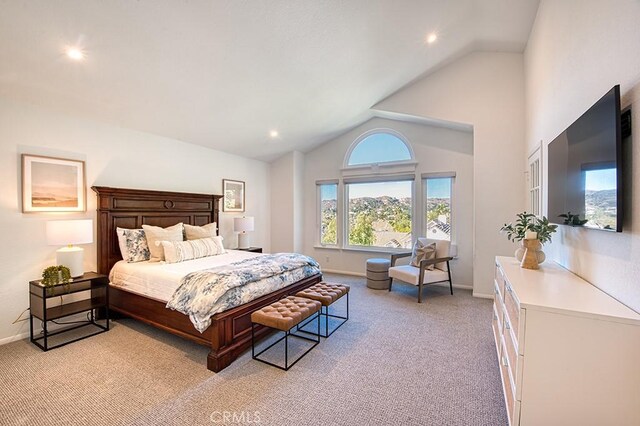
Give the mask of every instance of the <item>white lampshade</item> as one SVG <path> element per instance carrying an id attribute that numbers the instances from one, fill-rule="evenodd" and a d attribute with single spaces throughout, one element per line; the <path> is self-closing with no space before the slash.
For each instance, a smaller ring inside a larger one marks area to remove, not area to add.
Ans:
<path id="1" fill-rule="evenodd" d="M 239 232 L 247 232 L 254 231 L 254 217 L 238 217 L 234 219 L 234 231 Z"/>
<path id="2" fill-rule="evenodd" d="M 90 219 L 86 220 L 66 220 L 50 221 L 46 223 L 46 235 L 48 245 L 54 245 L 58 246 L 62 245 L 89 244 L 93 242 L 93 221 Z"/>
<path id="3" fill-rule="evenodd" d="M 73 244 L 88 244 L 93 242 L 93 220 L 64 220 L 47 222 L 46 227 L 46 231 L 47 243 L 50 245 L 65 246 L 56 251 L 56 255 L 57 265 L 68 266 L 72 277 L 78 277 L 84 275 L 83 260 L 84 249 L 78 247 L 74 247 Z"/>

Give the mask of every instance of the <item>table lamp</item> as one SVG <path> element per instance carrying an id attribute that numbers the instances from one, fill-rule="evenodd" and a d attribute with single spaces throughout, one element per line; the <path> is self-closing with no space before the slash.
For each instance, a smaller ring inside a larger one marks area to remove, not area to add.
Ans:
<path id="1" fill-rule="evenodd" d="M 234 219 L 234 231 L 239 232 L 238 239 L 238 249 L 245 249 L 250 247 L 250 236 L 246 233 L 249 232 L 254 231 L 254 217 L 238 217 Z"/>
<path id="2" fill-rule="evenodd" d="M 65 246 L 56 251 L 56 259 L 57 265 L 62 265 L 68 267 L 72 277 L 78 277 L 84 274 L 83 262 L 84 252 L 83 248 L 75 246 L 74 244 L 89 244 L 93 242 L 93 221 L 89 219 L 87 220 L 64 220 L 50 221 L 46 223 L 46 233 L 48 245 Z"/>

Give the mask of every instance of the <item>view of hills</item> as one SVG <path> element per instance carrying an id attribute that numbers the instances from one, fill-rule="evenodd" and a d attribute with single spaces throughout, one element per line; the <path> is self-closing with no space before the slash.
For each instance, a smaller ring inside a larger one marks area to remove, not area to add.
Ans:
<path id="1" fill-rule="evenodd" d="M 406 240 L 405 236 L 411 234 L 411 198 L 398 198 L 387 196 L 379 197 L 364 197 L 350 199 L 349 212 L 349 245 L 368 245 L 385 246 L 389 240 Z M 322 214 L 323 243 L 335 243 L 336 235 L 337 200 L 322 200 L 321 210 Z M 449 198 L 430 198 L 427 203 L 428 211 L 433 212 L 427 215 L 428 220 L 436 219 L 438 214 L 449 214 Z"/>
<path id="2" fill-rule="evenodd" d="M 614 189 L 607 189 L 609 190 L 591 191 L 587 190 L 585 194 L 585 218 L 589 220 L 586 226 L 610 227 L 614 229 L 616 225 L 617 205 L 617 191 Z"/>

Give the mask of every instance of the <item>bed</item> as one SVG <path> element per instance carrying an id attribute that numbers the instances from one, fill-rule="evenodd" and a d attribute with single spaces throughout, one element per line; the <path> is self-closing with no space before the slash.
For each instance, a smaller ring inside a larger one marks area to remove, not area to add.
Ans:
<path id="1" fill-rule="evenodd" d="M 116 286 L 110 286 L 109 303 L 110 310 L 144 322 L 153 326 L 210 347 L 206 367 L 217 373 L 229 365 L 251 345 L 251 313 L 275 301 L 299 291 L 321 281 L 322 275 L 316 274 L 244 304 L 216 314 L 211 317 L 211 325 L 202 333 L 198 332 L 186 315 L 166 308 L 166 302 L 154 297 L 141 294 Z M 114 265 L 122 259 L 115 228 L 139 229 L 143 224 L 166 227 L 180 222 L 200 226 L 213 222 L 219 223 L 219 205 L 220 195 L 199 194 L 129 189 L 95 186 L 91 188 L 97 193 L 97 265 L 99 273 L 109 274 Z M 262 336 L 270 332 L 265 328 L 256 328 L 256 336 Z"/>

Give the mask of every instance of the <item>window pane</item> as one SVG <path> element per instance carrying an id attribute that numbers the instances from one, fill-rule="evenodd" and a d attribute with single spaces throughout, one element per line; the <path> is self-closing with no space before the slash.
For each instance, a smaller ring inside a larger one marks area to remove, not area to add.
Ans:
<path id="1" fill-rule="evenodd" d="M 349 214 L 348 227 L 348 244 L 354 246 L 390 247 L 395 248 L 411 248 L 411 229 L 412 181 L 407 181 L 348 184 L 347 188 L 349 196 L 348 203 Z"/>
<path id="2" fill-rule="evenodd" d="M 366 137 L 358 143 L 351 153 L 349 158 L 348 165 L 355 165 L 390 162 L 396 161 L 409 160 L 412 158 L 409 150 L 405 143 L 396 136 L 389 133 L 384 133 L 376 133 Z"/>
<path id="3" fill-rule="evenodd" d="M 452 178 L 431 178 L 425 180 L 426 225 L 426 238 L 444 240 L 451 240 L 451 190 Z"/>
<path id="4" fill-rule="evenodd" d="M 320 242 L 323 245 L 337 245 L 337 184 L 324 184 L 319 185 L 320 191 L 320 207 L 321 211 Z"/>

